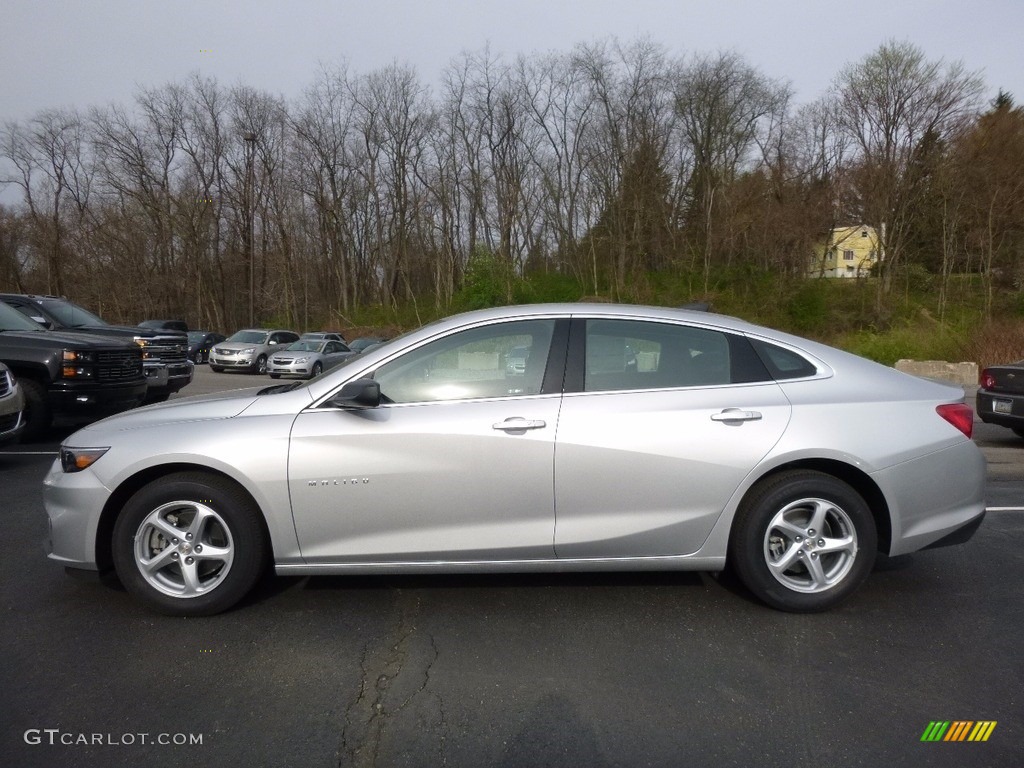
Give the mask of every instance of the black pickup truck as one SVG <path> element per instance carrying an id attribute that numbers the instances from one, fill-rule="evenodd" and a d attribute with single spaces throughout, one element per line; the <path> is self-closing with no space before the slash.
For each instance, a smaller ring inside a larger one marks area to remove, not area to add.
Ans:
<path id="1" fill-rule="evenodd" d="M 104 338 L 88 334 L 48 331 L 0 301 L 0 358 L 14 374 L 24 394 L 26 407 L 26 425 L 21 439 L 27 441 L 36 438 L 58 418 L 76 421 L 94 419 L 140 405 L 147 394 L 147 381 L 143 373 L 143 350 L 138 344 L 114 338 Z"/>
<path id="2" fill-rule="evenodd" d="M 180 390 L 192 381 L 194 372 L 193 364 L 188 358 L 187 334 L 176 331 L 112 325 L 80 306 L 64 298 L 38 295 L 0 293 L 0 300 L 12 306 L 22 314 L 47 329 L 97 334 L 134 343 L 142 349 L 144 370 L 148 385 L 145 402 L 152 403 L 167 400 L 170 395 Z"/>

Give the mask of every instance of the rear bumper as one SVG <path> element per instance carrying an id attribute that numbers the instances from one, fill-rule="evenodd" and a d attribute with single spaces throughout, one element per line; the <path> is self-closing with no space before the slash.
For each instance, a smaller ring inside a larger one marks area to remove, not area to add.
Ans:
<path id="1" fill-rule="evenodd" d="M 976 398 L 976 412 L 983 422 L 1011 428 L 1024 428 L 1024 395 L 993 392 L 983 389 L 979 389 Z M 997 403 L 1009 403 L 1009 413 L 1001 412 L 996 412 Z"/>
<path id="2" fill-rule="evenodd" d="M 895 466 L 872 475 L 889 501 L 892 531 L 889 555 L 896 556 L 932 547 L 963 542 L 970 538 L 980 525 L 985 512 L 985 459 L 973 441 L 965 440 L 950 447 Z"/>

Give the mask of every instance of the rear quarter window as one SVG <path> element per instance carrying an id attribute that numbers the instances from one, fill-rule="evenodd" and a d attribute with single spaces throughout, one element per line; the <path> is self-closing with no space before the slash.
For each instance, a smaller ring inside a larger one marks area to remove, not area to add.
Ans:
<path id="1" fill-rule="evenodd" d="M 776 380 L 783 380 L 809 377 L 817 374 L 818 370 L 816 366 L 801 355 L 791 350 L 757 339 L 750 339 L 752 345 L 771 375 Z"/>

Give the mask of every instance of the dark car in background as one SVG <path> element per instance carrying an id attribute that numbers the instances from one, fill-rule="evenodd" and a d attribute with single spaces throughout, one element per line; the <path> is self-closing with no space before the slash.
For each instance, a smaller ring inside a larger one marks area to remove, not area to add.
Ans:
<path id="1" fill-rule="evenodd" d="M 977 412 L 982 421 L 1009 428 L 1017 435 L 1024 438 L 1024 360 L 1014 363 L 987 367 L 980 373 L 976 404 Z"/>
<path id="2" fill-rule="evenodd" d="M 116 339 L 133 343 L 142 349 L 144 371 L 148 385 L 145 401 L 150 403 L 163 401 L 189 384 L 193 377 L 193 366 L 187 358 L 187 338 L 184 333 L 168 330 L 157 330 L 136 326 L 119 326 L 108 323 L 97 315 L 67 299 L 54 295 L 0 294 L 0 299 L 42 327 L 51 330 L 70 331 Z"/>
<path id="3" fill-rule="evenodd" d="M 194 330 L 188 332 L 188 357 L 196 365 L 208 362 L 211 350 L 213 346 L 225 340 L 226 336 L 224 334 L 202 330 Z"/>

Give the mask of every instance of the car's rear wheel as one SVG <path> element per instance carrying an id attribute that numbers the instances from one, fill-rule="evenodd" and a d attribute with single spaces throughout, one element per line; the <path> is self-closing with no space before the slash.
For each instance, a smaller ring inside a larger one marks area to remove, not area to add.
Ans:
<path id="1" fill-rule="evenodd" d="M 260 514 L 243 491 L 225 479 L 201 473 L 187 472 L 160 478 L 136 492 L 124 506 L 115 524 L 113 535 L 113 558 L 118 577 L 127 590 L 151 609 L 168 615 L 199 616 L 215 614 L 232 607 L 253 587 L 265 568 L 268 550 Z"/>
<path id="2" fill-rule="evenodd" d="M 737 513 L 730 542 L 729 559 L 741 580 L 756 597 L 775 608 L 793 612 L 814 612 L 829 609 L 849 597 L 870 573 L 877 550 L 877 531 L 870 510 L 862 497 L 848 484 L 828 474 L 809 470 L 794 470 L 774 476 L 753 487 Z"/>

